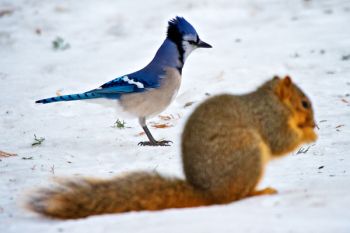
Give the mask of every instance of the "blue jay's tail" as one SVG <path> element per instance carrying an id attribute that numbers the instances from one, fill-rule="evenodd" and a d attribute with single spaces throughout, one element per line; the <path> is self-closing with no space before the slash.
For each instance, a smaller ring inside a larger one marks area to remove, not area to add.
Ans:
<path id="1" fill-rule="evenodd" d="M 60 96 L 54 97 L 38 100 L 34 103 L 40 103 L 44 104 L 56 102 L 65 101 L 71 101 L 89 99 L 99 98 L 103 97 L 103 95 L 98 93 L 83 93 L 79 94 L 73 94 Z"/>

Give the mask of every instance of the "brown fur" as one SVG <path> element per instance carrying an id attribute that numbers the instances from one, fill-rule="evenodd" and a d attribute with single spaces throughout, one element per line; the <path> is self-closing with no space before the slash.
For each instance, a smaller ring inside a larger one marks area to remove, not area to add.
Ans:
<path id="1" fill-rule="evenodd" d="M 36 195 L 28 202 L 28 206 L 31 210 L 48 216 L 65 219 L 85 217 L 91 215 L 132 211 L 190 207 L 226 203 L 246 197 L 265 194 L 271 194 L 277 192 L 272 187 L 261 190 L 255 190 L 264 172 L 265 164 L 273 157 L 277 157 L 290 152 L 303 143 L 314 141 L 317 137 L 314 131 L 315 124 L 311 103 L 302 91 L 293 83 L 289 77 L 282 79 L 275 77 L 250 94 L 238 96 L 232 95 L 221 95 L 213 97 L 202 103 L 192 114 L 186 124 L 182 137 L 182 152 L 183 164 L 186 180 L 168 178 L 152 173 L 137 172 L 107 180 L 85 179 L 69 181 L 63 181 L 58 188 L 39 190 Z"/>
<path id="2" fill-rule="evenodd" d="M 166 178 L 154 173 L 136 172 L 106 180 L 100 180 L 88 178 L 77 180 L 67 180 L 59 181 L 59 186 L 52 189 L 44 189 L 38 190 L 36 196 L 33 196 L 28 204 L 28 208 L 34 211 L 51 217 L 65 219 L 72 219 L 107 213 L 118 213 L 131 211 L 150 210 L 157 210 L 169 208 L 180 208 L 207 205 L 211 203 L 206 199 L 202 193 L 197 191 L 191 186 L 183 180 L 171 178 Z"/>
<path id="3" fill-rule="evenodd" d="M 214 197 L 216 202 L 230 202 L 247 196 L 251 193 L 256 192 L 255 188 L 264 172 L 265 163 L 272 157 L 280 156 L 292 151 L 301 144 L 316 140 L 316 135 L 313 130 L 315 126 L 312 107 L 310 101 L 300 89 L 292 83 L 288 76 L 283 79 L 276 77 L 263 85 L 255 92 L 241 96 L 227 95 L 214 96 L 200 105 L 192 114 L 186 124 L 182 137 L 182 155 L 187 181 L 197 188 L 209 193 Z M 302 100 L 307 102 L 308 108 L 301 107 Z"/>

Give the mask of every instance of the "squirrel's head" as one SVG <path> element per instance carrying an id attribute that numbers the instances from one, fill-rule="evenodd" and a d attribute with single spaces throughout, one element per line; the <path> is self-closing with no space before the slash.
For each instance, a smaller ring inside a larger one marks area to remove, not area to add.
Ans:
<path id="1" fill-rule="evenodd" d="M 280 78 L 276 75 L 271 82 L 275 82 L 274 88 L 274 92 L 278 97 L 292 113 L 291 123 L 298 128 L 303 135 L 304 142 L 311 142 L 316 140 L 317 136 L 314 130 L 316 124 L 314 118 L 314 114 L 311 102 L 301 89 L 295 84 L 294 84 L 289 76 L 285 76 L 284 78 Z"/>

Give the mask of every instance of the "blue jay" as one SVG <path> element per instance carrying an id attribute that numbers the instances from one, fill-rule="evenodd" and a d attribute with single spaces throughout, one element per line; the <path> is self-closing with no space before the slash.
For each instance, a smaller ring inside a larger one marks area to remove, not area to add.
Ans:
<path id="1" fill-rule="evenodd" d="M 182 69 L 186 59 L 191 52 L 197 48 L 211 48 L 212 46 L 201 40 L 193 26 L 182 17 L 178 16 L 168 22 L 167 34 L 166 38 L 153 59 L 147 66 L 140 70 L 117 78 L 108 82 L 98 88 L 83 93 L 60 96 L 42 99 L 35 102 L 45 104 L 55 102 L 64 101 L 83 100 L 101 98 L 118 102 L 122 109 L 138 118 L 140 124 L 150 141 L 140 142 L 139 145 L 160 146 L 168 146 L 171 141 L 164 140 L 160 141 L 155 140 L 152 135 L 146 124 L 146 119 L 153 116 L 165 110 L 175 97 L 180 86 Z"/>

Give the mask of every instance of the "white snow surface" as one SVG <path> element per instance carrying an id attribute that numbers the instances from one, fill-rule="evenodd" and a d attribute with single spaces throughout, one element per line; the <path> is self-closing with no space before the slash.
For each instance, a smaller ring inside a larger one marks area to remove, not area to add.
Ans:
<path id="1" fill-rule="evenodd" d="M 0 12 L 7 12 L 0 17 L 0 150 L 19 154 L 17 156 L 0 158 L 0 233 L 31 232 L 153 232 L 246 232 L 270 233 L 323 232 L 350 233 L 350 58 L 350 4 L 349 0 L 259 0 L 211 1 L 203 0 L 181 1 L 177 0 L 139 1 L 88 0 L 78 1 L 0 0 Z M 95 216 L 84 219 L 67 221 L 47 219 L 23 208 L 23 202 L 32 189 L 49 185 L 52 177 L 69 177 L 80 176 L 107 177 L 135 170 L 153 170 L 172 176 L 183 177 L 180 152 L 180 136 L 186 119 L 199 102 L 211 95 L 224 92 L 239 94 L 251 91 L 275 74 L 291 76 L 313 100 L 318 126 L 319 139 L 304 153 L 293 153 L 268 165 L 261 187 L 272 186 L 280 191 L 277 195 L 255 197 L 225 205 L 184 209 L 172 209 L 154 212 L 136 212 Z M 80 101 L 38 105 L 33 102 L 38 99 L 64 94 L 78 93 L 96 88 L 103 83 L 141 68 L 149 62 L 164 39 L 168 20 L 177 15 L 184 16 L 197 30 L 201 39 L 213 45 L 213 49 L 198 49 L 190 55 L 184 67 L 182 85 L 175 101 L 162 115 L 174 116 L 168 121 L 155 117 L 151 121 L 168 124 L 173 127 L 161 129 L 150 128 L 156 138 L 174 141 L 171 147 L 141 147 L 136 144 L 146 138 L 136 120 L 122 117 L 116 110 Z M 69 49 L 54 51 L 51 43 L 58 35 L 71 45 Z M 121 129 L 112 127 L 117 118 L 125 120 L 129 128 Z M 32 146 L 34 135 L 46 138 L 40 146 Z M 189 101 L 196 102 L 191 106 L 183 108 Z"/>

